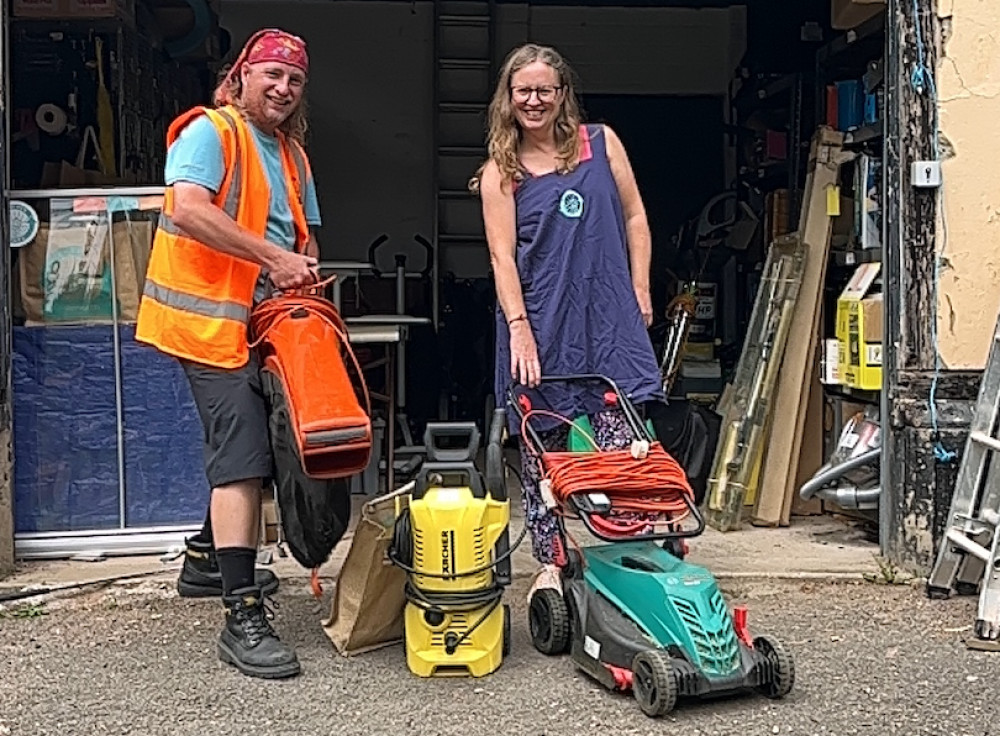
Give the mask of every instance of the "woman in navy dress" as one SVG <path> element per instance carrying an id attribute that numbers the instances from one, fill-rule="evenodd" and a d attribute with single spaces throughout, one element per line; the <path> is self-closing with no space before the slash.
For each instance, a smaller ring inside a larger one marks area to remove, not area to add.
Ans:
<path id="1" fill-rule="evenodd" d="M 612 377 L 635 404 L 662 399 L 658 364 L 646 329 L 652 321 L 649 281 L 651 239 L 645 211 L 626 152 L 615 132 L 606 125 L 584 125 L 575 95 L 572 72 L 557 50 L 530 43 L 514 50 L 505 60 L 489 110 L 488 159 L 469 185 L 480 194 L 498 298 L 495 391 L 499 403 L 513 380 L 532 388 L 539 405 L 569 419 L 589 415 L 600 447 L 626 447 L 631 439 L 619 409 L 605 407 L 602 389 L 538 382 L 543 375 L 599 373 Z M 559 567 L 565 560 L 554 517 L 541 498 L 537 465 L 521 440 L 523 500 L 536 560 L 542 564 L 528 598 L 540 587 L 560 588 Z M 563 423 L 534 423 L 547 447 L 565 449 L 568 429 Z M 513 435 L 521 431 L 515 422 L 510 428 Z"/>

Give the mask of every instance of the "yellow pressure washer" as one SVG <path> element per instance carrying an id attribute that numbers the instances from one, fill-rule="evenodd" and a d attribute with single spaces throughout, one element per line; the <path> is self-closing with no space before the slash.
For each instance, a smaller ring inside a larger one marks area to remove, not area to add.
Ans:
<path id="1" fill-rule="evenodd" d="M 485 676 L 497 670 L 510 648 L 510 611 L 502 602 L 503 590 L 511 581 L 510 554 L 524 536 L 523 530 L 513 548 L 509 540 L 510 511 L 505 479 L 502 448 L 506 412 L 499 408 L 493 415 L 486 451 L 485 478 L 474 463 L 481 436 L 475 423 L 428 423 L 425 433 L 426 456 L 404 509 L 401 502 L 388 555 L 392 562 L 408 573 L 404 627 L 407 666 L 416 676 Z"/>

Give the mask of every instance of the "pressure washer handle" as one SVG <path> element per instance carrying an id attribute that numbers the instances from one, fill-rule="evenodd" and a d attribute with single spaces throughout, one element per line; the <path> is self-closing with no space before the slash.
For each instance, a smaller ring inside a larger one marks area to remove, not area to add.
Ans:
<path id="1" fill-rule="evenodd" d="M 504 469 L 503 446 L 503 435 L 506 423 L 506 412 L 502 407 L 494 410 L 489 432 L 486 450 L 485 471 L 485 479 L 488 492 L 494 500 L 503 502 L 508 500 Z M 497 584 L 504 586 L 510 585 L 512 577 L 511 571 L 509 526 L 503 530 L 495 545 L 495 557 L 498 561 L 495 570 Z"/>
<path id="2" fill-rule="evenodd" d="M 472 422 L 455 422 L 439 423 L 431 422 L 426 425 L 424 439 L 428 460 L 435 462 L 454 462 L 458 463 L 473 461 L 479 448 L 480 436 L 478 427 Z M 462 447 L 448 447 L 443 443 L 449 439 L 457 439 L 465 441 Z"/>
<path id="3" fill-rule="evenodd" d="M 494 410 L 489 432 L 485 458 L 485 478 L 488 491 L 493 498 L 498 501 L 506 501 L 508 497 L 504 469 L 503 446 L 503 434 L 506 422 L 506 412 L 502 407 Z"/>

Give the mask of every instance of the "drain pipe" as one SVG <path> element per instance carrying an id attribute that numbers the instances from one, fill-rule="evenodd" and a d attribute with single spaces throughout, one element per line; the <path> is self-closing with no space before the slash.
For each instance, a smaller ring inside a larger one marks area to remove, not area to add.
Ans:
<path id="1" fill-rule="evenodd" d="M 799 495 L 804 501 L 818 495 L 821 499 L 835 503 L 843 508 L 854 508 L 858 509 L 877 508 L 880 488 L 859 489 L 855 485 L 836 488 L 824 488 L 847 473 L 862 466 L 877 462 L 882 448 L 876 447 L 835 466 L 825 465 L 808 481 L 800 487 Z"/>

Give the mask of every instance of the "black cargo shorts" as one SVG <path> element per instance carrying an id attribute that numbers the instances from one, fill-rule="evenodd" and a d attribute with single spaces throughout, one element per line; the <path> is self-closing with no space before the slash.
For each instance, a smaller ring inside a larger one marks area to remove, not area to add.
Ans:
<path id="1" fill-rule="evenodd" d="M 207 478 L 211 488 L 256 478 L 267 479 L 273 476 L 273 460 L 269 437 L 267 402 L 263 390 L 258 359 L 252 350 L 249 362 L 240 369 L 224 369 L 184 360 L 179 360 L 189 381 L 195 402 L 204 427 L 204 459 Z"/>

